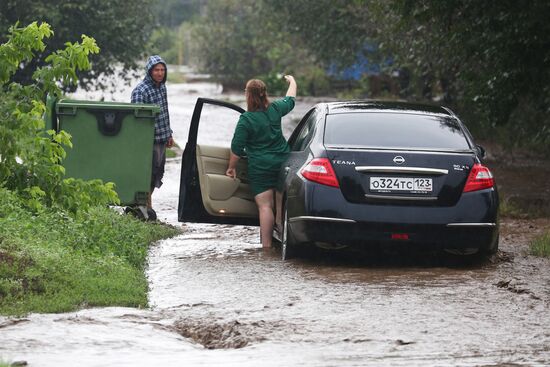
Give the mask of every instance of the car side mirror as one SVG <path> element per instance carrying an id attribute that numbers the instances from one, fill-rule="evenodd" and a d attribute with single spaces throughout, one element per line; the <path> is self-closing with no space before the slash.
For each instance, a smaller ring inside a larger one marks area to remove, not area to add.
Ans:
<path id="1" fill-rule="evenodd" d="M 480 145 L 476 145 L 476 148 L 481 159 L 485 159 L 486 157 L 486 151 L 484 147 Z"/>

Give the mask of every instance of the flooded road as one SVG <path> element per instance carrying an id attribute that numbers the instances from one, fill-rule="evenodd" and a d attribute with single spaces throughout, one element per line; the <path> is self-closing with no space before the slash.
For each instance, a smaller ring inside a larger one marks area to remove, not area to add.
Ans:
<path id="1" fill-rule="evenodd" d="M 550 261 L 526 255 L 528 237 L 550 226 L 549 220 L 505 220 L 502 226 L 500 252 L 491 262 L 463 264 L 452 258 L 431 255 L 391 254 L 381 258 L 328 257 L 281 262 L 278 250 L 262 251 L 257 227 L 177 223 L 180 158 L 168 162 L 164 186 L 153 194 L 153 203 L 161 220 L 183 227 L 183 235 L 160 242 L 151 248 L 147 273 L 150 282 L 149 309 L 111 308 L 89 309 L 67 314 L 33 315 L 20 319 L 0 317 L 0 361 L 27 361 L 29 366 L 366 366 L 550 366 Z M 195 100 L 198 95 L 227 99 L 214 84 L 169 85 L 170 108 L 175 139 L 183 148 Z M 232 131 L 232 127 L 213 126 L 210 136 L 217 143 L 217 136 Z M 295 117 L 312 105 L 299 101 Z"/>

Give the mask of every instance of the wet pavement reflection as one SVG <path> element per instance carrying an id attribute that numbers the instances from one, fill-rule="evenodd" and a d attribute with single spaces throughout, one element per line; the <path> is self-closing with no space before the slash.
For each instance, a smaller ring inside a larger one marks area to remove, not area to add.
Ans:
<path id="1" fill-rule="evenodd" d="M 0 361 L 26 360 L 30 366 L 152 366 L 284 366 L 472 366 L 517 364 L 523 366 L 550 365 L 550 261 L 525 255 L 526 241 L 519 228 L 533 223 L 518 221 L 504 221 L 500 253 L 489 261 L 468 262 L 429 253 L 401 252 L 362 257 L 319 252 L 314 257 L 283 262 L 277 249 L 262 251 L 257 227 L 184 223 L 176 222 L 181 158 L 169 160 L 163 187 L 154 193 L 153 200 L 159 219 L 184 228 L 180 236 L 159 242 L 151 248 L 147 275 L 150 282 L 149 309 L 109 308 L 89 309 L 67 314 L 31 315 L 21 319 L 0 318 Z M 214 84 L 169 86 L 172 118 L 177 143 L 185 142 L 195 97 L 200 94 L 222 98 Z"/>

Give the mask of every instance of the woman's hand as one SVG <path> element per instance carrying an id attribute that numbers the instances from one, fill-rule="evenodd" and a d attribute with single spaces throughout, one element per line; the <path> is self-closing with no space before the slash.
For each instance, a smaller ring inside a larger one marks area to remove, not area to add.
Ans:
<path id="1" fill-rule="evenodd" d="M 228 176 L 234 179 L 236 178 L 236 169 L 234 168 L 228 168 L 226 171 L 226 176 Z"/>
<path id="2" fill-rule="evenodd" d="M 236 179 L 236 168 L 239 157 L 232 152 L 230 152 L 228 167 L 226 171 L 226 176 L 228 176 L 234 179 Z"/>
<path id="3" fill-rule="evenodd" d="M 297 85 L 295 80 L 293 76 L 291 75 L 285 75 L 284 77 L 285 79 L 289 84 L 286 96 L 291 97 L 296 97 L 297 93 Z"/>

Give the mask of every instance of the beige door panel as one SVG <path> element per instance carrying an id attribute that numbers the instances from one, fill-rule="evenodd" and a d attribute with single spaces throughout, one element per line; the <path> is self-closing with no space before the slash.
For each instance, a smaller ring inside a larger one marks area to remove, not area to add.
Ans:
<path id="1" fill-rule="evenodd" d="M 217 174 L 206 174 L 206 187 L 209 187 L 208 193 L 209 199 L 218 201 L 229 200 L 231 196 L 233 196 L 239 187 L 240 183 L 240 180 L 229 177 L 224 175 L 224 176 Z"/>
<path id="2" fill-rule="evenodd" d="M 257 207 L 247 181 L 247 166 L 245 160 L 240 160 L 237 167 L 238 176 L 236 180 L 225 175 L 229 159 L 230 149 L 221 147 L 197 145 L 197 161 L 202 199 L 206 210 L 209 214 L 218 216 L 227 215 L 246 217 L 258 217 Z"/>

